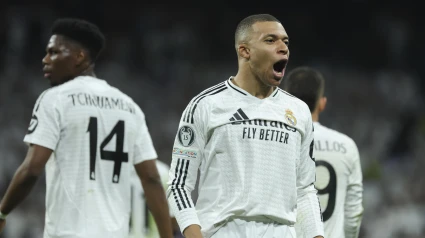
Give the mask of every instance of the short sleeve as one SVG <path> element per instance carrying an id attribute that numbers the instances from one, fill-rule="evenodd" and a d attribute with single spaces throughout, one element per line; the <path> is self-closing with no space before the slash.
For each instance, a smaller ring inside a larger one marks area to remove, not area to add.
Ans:
<path id="1" fill-rule="evenodd" d="M 24 142 L 30 144 L 34 144 L 42 146 L 50 149 L 54 151 L 58 143 L 60 137 L 61 125 L 61 117 L 60 98 L 57 93 L 50 89 L 43 92 L 38 98 L 34 107 L 32 115 L 27 134 L 24 138 Z"/>
<path id="2" fill-rule="evenodd" d="M 137 113 L 139 124 L 139 129 L 137 133 L 134 148 L 134 164 L 137 164 L 147 160 L 155 159 L 158 157 L 151 138 L 148 128 L 146 124 L 145 116 L 144 115 L 140 108 L 139 107 L 136 113 Z"/>

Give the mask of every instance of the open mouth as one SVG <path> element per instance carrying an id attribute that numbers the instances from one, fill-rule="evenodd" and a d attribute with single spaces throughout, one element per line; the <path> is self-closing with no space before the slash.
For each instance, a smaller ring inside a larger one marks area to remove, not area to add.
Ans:
<path id="1" fill-rule="evenodd" d="M 273 67 L 274 71 L 278 73 L 282 73 L 284 69 L 285 68 L 287 63 L 287 59 L 283 59 L 281 60 L 280 60 L 273 65 Z"/>
<path id="2" fill-rule="evenodd" d="M 49 78 L 51 74 L 51 70 L 50 70 L 47 68 L 43 68 L 44 77 L 47 78 Z"/>
<path id="3" fill-rule="evenodd" d="M 50 78 L 51 74 L 51 72 L 44 72 L 44 77 L 46 78 Z"/>

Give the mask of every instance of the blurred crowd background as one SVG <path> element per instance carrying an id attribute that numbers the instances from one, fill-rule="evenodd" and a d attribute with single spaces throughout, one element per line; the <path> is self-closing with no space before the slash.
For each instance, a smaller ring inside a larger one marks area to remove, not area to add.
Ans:
<path id="1" fill-rule="evenodd" d="M 39 94 L 50 86 L 43 77 L 41 61 L 50 33 L 51 24 L 57 17 L 80 17 L 98 24 L 107 36 L 107 47 L 96 66 L 98 75 L 133 98 L 145 112 L 149 128 L 160 159 L 168 164 L 171 159 L 171 150 L 181 114 L 190 99 L 204 89 L 225 80 L 237 72 L 237 60 L 234 48 L 234 31 L 239 21 L 250 14 L 269 13 L 281 20 L 290 38 L 290 51 L 289 70 L 300 65 L 312 66 L 322 71 L 326 79 L 327 109 L 320 118 L 322 124 L 345 133 L 354 139 L 360 151 L 364 180 L 364 205 L 365 209 L 360 238 L 390 238 L 394 237 L 415 238 L 425 237 L 425 177 L 423 173 L 425 166 L 425 43 L 425 18 L 420 9 L 406 1 L 401 2 L 389 1 L 382 3 L 367 0 L 329 1 L 311 4 L 307 1 L 256 2 L 262 6 L 216 2 L 212 5 L 201 6 L 202 2 L 162 4 L 148 4 L 140 2 L 92 1 L 0 1 L 0 197 L 2 197 L 16 169 L 24 158 L 27 148 L 22 141 L 30 121 L 32 109 Z M 41 238 L 44 224 L 45 179 L 41 178 L 36 187 L 24 203 L 9 216 L 6 232 L 0 236 L 10 238 Z"/>

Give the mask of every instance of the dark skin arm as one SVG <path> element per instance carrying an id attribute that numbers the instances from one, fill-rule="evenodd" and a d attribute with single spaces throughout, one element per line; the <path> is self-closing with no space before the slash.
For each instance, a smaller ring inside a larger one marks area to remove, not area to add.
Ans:
<path id="1" fill-rule="evenodd" d="M 8 214 L 24 200 L 28 195 L 34 186 L 39 177 L 43 172 L 45 165 L 50 157 L 53 151 L 45 147 L 37 145 L 30 145 L 25 159 L 15 173 L 13 178 L 1 202 L 0 207 L 0 211 L 4 214 Z M 4 226 L 5 220 L 0 220 L 0 233 Z"/>
<path id="2" fill-rule="evenodd" d="M 146 198 L 147 205 L 153 216 L 157 225 L 159 233 L 161 238 L 171 238 L 173 237 L 171 224 L 170 219 L 168 204 L 164 190 L 161 181 L 160 176 L 157 169 L 155 160 L 148 160 L 141 163 L 135 165 L 136 171 L 142 183 L 143 188 Z"/>
<path id="3" fill-rule="evenodd" d="M 171 218 L 171 223 L 174 234 L 178 233 L 179 231 L 180 233 L 180 229 L 177 221 L 176 218 L 172 217 L 174 218 Z"/>

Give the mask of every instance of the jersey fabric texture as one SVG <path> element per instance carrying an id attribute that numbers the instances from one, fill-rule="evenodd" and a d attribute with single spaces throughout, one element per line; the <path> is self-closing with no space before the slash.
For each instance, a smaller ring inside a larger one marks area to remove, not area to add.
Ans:
<path id="1" fill-rule="evenodd" d="M 315 131 L 315 142 L 316 174 L 317 176 L 315 185 L 318 190 L 319 197 L 322 208 L 325 232 L 325 237 L 330 238 L 358 238 L 363 211 L 362 200 L 363 185 L 362 187 L 362 173 L 360 159 L 358 149 L 354 141 L 349 137 L 337 131 L 328 128 L 315 121 L 314 125 Z"/>
<path id="2" fill-rule="evenodd" d="M 81 76 L 55 87 L 49 89 L 42 93 L 36 102 L 28 132 L 24 139 L 25 143 L 38 145 L 54 150 L 46 165 L 46 208 L 44 238 L 78 238 L 95 237 L 104 238 L 108 237 L 115 238 L 128 237 L 130 210 L 130 180 L 131 168 L 136 164 L 157 157 L 150 135 L 146 126 L 144 114 L 134 101 L 129 97 L 103 80 L 87 76 Z"/>
<path id="3" fill-rule="evenodd" d="M 130 238 L 160 238 L 160 235 L 154 219 L 152 214 L 148 209 L 145 197 L 143 188 L 140 180 L 135 170 L 132 177 L 132 206 L 131 210 L 130 233 Z M 162 184 L 166 190 L 168 178 L 168 174 L 170 167 L 165 163 L 159 160 L 156 160 L 157 169 L 161 178 Z"/>
<path id="4" fill-rule="evenodd" d="M 283 225 L 268 219 L 255 218 L 247 220 L 245 219 L 237 219 L 237 218 L 228 221 L 225 225 L 220 228 L 211 238 L 242 238 L 253 237 L 276 238 L 296 238 L 295 228 L 292 226 Z"/>
<path id="5" fill-rule="evenodd" d="M 182 116 L 174 145 L 167 194 L 170 205 L 182 231 L 191 224 L 197 224 L 201 226 L 204 237 L 209 237 L 230 219 L 234 217 L 245 218 L 262 216 L 280 224 L 293 225 L 298 219 L 311 237 L 323 234 L 319 203 L 314 186 L 315 176 L 315 163 L 313 157 L 313 126 L 309 109 L 305 103 L 277 87 L 268 98 L 259 99 L 233 84 L 230 79 L 206 90 L 192 99 Z M 191 197 L 197 178 L 199 168 L 200 176 L 196 209 Z"/>

